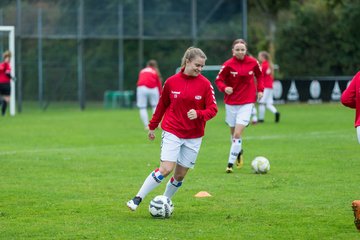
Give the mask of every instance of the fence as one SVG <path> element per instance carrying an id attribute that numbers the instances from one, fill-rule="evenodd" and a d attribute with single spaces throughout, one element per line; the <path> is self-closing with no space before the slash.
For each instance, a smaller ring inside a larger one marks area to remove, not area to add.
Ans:
<path id="1" fill-rule="evenodd" d="M 164 76 L 168 76 L 172 74 L 175 67 L 179 66 L 181 56 L 186 48 L 192 45 L 200 46 L 207 52 L 213 53 L 214 57 L 208 56 L 215 61 L 219 58 L 225 59 L 228 54 L 221 45 L 228 49 L 233 39 L 241 37 L 246 38 L 246 0 L 209 0 L 205 1 L 193 0 L 139 0 L 135 1 L 119 0 L 79 0 L 75 1 L 59 0 L 38 1 L 28 0 L 18 0 L 0 3 L 0 25 L 8 25 L 15 26 L 17 43 L 17 94 L 20 111 L 22 100 L 38 100 L 42 107 L 47 106 L 50 101 L 79 101 L 81 109 L 85 108 L 85 101 L 101 101 L 106 90 L 134 90 L 136 83 L 138 71 L 148 59 L 153 58 L 158 60 L 160 69 Z"/>

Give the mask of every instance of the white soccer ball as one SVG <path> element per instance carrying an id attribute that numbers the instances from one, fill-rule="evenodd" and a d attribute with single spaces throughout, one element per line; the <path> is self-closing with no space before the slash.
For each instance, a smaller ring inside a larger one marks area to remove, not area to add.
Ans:
<path id="1" fill-rule="evenodd" d="M 262 156 L 258 156 L 252 161 L 251 166 L 254 172 L 257 173 L 263 174 L 267 173 L 270 169 L 270 164 L 268 159 Z"/>
<path id="2" fill-rule="evenodd" d="M 155 218 L 169 218 L 172 214 L 174 210 L 174 207 L 172 202 L 171 199 L 163 195 L 158 195 L 150 201 L 149 208 L 150 215 Z"/>

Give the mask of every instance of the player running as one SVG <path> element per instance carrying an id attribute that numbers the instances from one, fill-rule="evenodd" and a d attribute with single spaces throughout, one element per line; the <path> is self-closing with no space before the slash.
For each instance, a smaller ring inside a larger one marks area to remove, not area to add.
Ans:
<path id="1" fill-rule="evenodd" d="M 134 212 L 146 195 L 156 187 L 175 169 L 174 174 L 167 183 L 164 195 L 171 198 L 182 184 L 185 176 L 190 168 L 194 167 L 199 152 L 206 123 L 217 114 L 217 107 L 213 87 L 208 79 L 201 75 L 201 71 L 205 64 L 206 56 L 200 48 L 189 47 L 182 58 L 181 68 L 180 72 L 168 78 L 164 85 L 162 94 L 154 114 L 149 124 L 149 131 L 148 136 L 151 141 L 155 139 L 155 130 L 162 120 L 161 126 L 163 130 L 162 135 L 160 163 L 159 168 L 155 169 L 145 180 L 142 186 L 134 198 L 127 202 L 127 206 Z"/>
<path id="2" fill-rule="evenodd" d="M 139 109 L 140 117 L 144 125 L 145 130 L 148 130 L 148 123 L 149 125 L 147 107 L 149 101 L 151 107 L 153 112 L 155 112 L 156 107 L 158 103 L 162 88 L 161 75 L 159 70 L 158 65 L 156 60 L 149 60 L 146 67 L 140 71 L 137 84 L 137 106 Z"/>
<path id="3" fill-rule="evenodd" d="M 274 82 L 273 75 L 273 66 L 270 55 L 269 53 L 265 51 L 261 51 L 258 55 L 258 59 L 261 64 L 262 73 L 264 86 L 264 92 L 263 96 L 259 101 L 259 113 L 258 122 L 260 123 L 264 122 L 266 108 L 270 110 L 275 116 L 275 121 L 277 124 L 280 120 L 280 114 L 277 110 L 273 104 L 273 80 Z"/>
<path id="4" fill-rule="evenodd" d="M 226 122 L 230 128 L 232 142 L 229 155 L 226 173 L 233 173 L 233 164 L 236 162 L 239 169 L 243 165 L 242 142 L 242 135 L 246 126 L 248 126 L 254 105 L 257 99 L 261 99 L 264 90 L 261 69 L 256 59 L 247 55 L 247 43 L 242 39 L 238 39 L 233 42 L 232 49 L 233 57 L 224 63 L 216 78 L 215 83 L 220 91 L 225 93 L 224 98 L 226 113 Z M 257 80 L 255 84 L 254 75 Z"/>

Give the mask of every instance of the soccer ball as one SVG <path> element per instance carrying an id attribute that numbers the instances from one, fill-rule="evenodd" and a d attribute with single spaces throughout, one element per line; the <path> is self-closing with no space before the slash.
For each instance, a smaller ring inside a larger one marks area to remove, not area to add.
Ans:
<path id="1" fill-rule="evenodd" d="M 151 216 L 155 218 L 169 218 L 172 214 L 174 210 L 174 207 L 172 202 L 171 199 L 163 195 L 159 195 L 152 199 L 149 205 L 149 211 Z"/>
<path id="2" fill-rule="evenodd" d="M 257 173 L 263 174 L 267 173 L 270 169 L 270 164 L 267 158 L 266 158 L 262 156 L 258 156 L 252 161 L 251 166 L 254 172 Z"/>

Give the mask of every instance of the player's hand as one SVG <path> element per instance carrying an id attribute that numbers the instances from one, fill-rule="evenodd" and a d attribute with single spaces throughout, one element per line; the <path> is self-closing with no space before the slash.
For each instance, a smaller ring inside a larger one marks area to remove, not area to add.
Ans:
<path id="1" fill-rule="evenodd" d="M 196 110 L 192 109 L 188 111 L 187 114 L 188 118 L 191 120 L 193 120 L 197 118 L 197 115 Z"/>
<path id="2" fill-rule="evenodd" d="M 154 130 L 149 130 L 148 135 L 149 140 L 153 141 L 155 139 L 155 135 Z"/>
<path id="3" fill-rule="evenodd" d="M 258 92 L 257 97 L 258 102 L 263 96 L 263 92 Z"/>
<path id="4" fill-rule="evenodd" d="M 233 88 L 231 87 L 226 87 L 224 91 L 225 91 L 225 93 L 229 95 L 233 93 Z"/>

